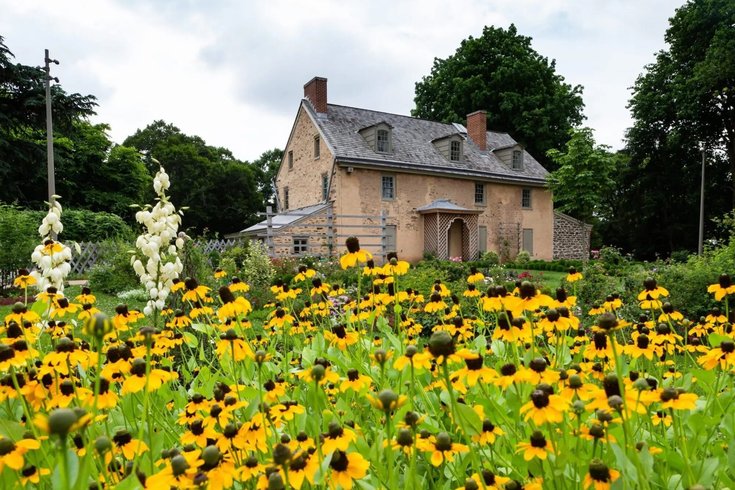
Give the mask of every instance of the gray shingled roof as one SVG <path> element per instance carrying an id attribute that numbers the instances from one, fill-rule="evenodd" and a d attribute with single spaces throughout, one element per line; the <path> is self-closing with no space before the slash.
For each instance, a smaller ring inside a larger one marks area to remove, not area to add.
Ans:
<path id="1" fill-rule="evenodd" d="M 427 205 L 417 208 L 416 211 L 420 213 L 428 213 L 442 211 L 452 211 L 460 213 L 479 213 L 482 211 L 468 209 L 460 206 L 454 203 L 447 199 L 437 199 Z"/>
<path id="2" fill-rule="evenodd" d="M 514 170 L 500 161 L 491 150 L 515 145 L 516 141 L 506 133 L 487 132 L 488 151 L 481 151 L 457 126 L 388 113 L 330 104 L 326 114 L 317 114 L 306 100 L 304 106 L 319 126 L 329 146 L 333 149 L 337 163 L 370 166 L 396 170 L 452 174 L 458 176 L 501 181 L 511 181 L 544 184 L 548 172 L 525 150 L 523 170 Z M 386 123 L 392 126 L 392 153 L 384 154 L 374 151 L 360 134 L 360 130 L 379 123 Z M 451 162 L 439 153 L 431 142 L 436 139 L 459 134 L 465 139 L 464 150 L 465 162 Z"/>
<path id="3" fill-rule="evenodd" d="M 272 216 L 271 221 L 273 229 L 278 229 L 282 227 L 290 225 L 300 220 L 326 208 L 329 204 L 323 203 L 319 204 L 291 210 Z M 232 235 L 250 235 L 257 234 L 267 229 L 267 220 L 264 220 Z"/>

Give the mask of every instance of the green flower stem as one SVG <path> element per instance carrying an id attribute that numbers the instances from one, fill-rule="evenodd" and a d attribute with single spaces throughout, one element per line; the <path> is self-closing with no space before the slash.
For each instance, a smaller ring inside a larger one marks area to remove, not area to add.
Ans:
<path id="1" fill-rule="evenodd" d="M 626 452 L 630 455 L 638 474 L 638 480 L 641 484 L 643 488 L 650 489 L 648 480 L 643 471 L 638 453 L 630 438 L 632 434 L 630 434 L 628 411 L 626 398 L 624 388 L 622 366 L 622 360 L 618 353 L 616 337 L 613 331 L 608 332 L 610 342 L 612 346 L 613 354 L 615 361 L 615 368 L 619 389 L 623 403 L 623 413 L 622 413 L 624 437 L 625 441 Z"/>
<path id="2" fill-rule="evenodd" d="M 680 417 L 677 417 L 672 407 L 669 409 L 672 419 L 672 426 L 674 431 L 675 445 L 680 445 L 684 464 L 685 472 L 689 480 L 689 485 L 692 485 L 696 483 L 690 462 L 686 438 L 683 433 L 683 427 L 681 427 L 681 422 Z"/>
<path id="3" fill-rule="evenodd" d="M 458 410 L 453 388 L 449 374 L 446 358 L 442 364 L 442 370 L 450 399 L 450 407 L 455 421 L 463 434 L 468 437 L 468 431 L 466 427 L 464 418 Z M 469 451 L 469 454 L 472 461 L 472 465 L 474 470 L 479 473 L 481 470 L 481 466 L 474 451 Z"/>
<path id="4" fill-rule="evenodd" d="M 60 470 L 60 474 L 62 483 L 65 490 L 69 490 L 72 488 L 70 480 L 69 481 L 70 476 L 68 470 L 67 438 L 65 434 L 64 436 L 60 437 L 60 444 L 62 456 L 62 462 Z"/>
<path id="5" fill-rule="evenodd" d="M 386 448 L 385 448 L 388 470 L 388 474 L 389 488 L 398 488 L 395 480 L 394 463 L 394 454 L 392 446 L 392 421 L 390 412 L 386 412 Z"/>

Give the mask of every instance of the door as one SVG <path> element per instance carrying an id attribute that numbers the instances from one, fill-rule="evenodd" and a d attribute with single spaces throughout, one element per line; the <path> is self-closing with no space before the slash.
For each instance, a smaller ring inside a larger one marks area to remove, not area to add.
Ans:
<path id="1" fill-rule="evenodd" d="M 448 252 L 449 258 L 453 258 L 458 257 L 464 260 L 463 253 L 463 226 L 464 222 L 460 219 L 457 219 L 452 222 L 448 231 Z"/>

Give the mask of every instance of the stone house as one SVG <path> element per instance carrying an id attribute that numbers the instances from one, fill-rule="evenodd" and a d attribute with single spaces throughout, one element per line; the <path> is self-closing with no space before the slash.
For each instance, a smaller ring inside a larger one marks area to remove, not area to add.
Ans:
<path id="1" fill-rule="evenodd" d="M 374 251 L 396 251 L 402 259 L 418 261 L 427 253 L 443 258 L 460 257 L 467 261 L 490 249 L 509 259 L 523 249 L 538 259 L 551 259 L 554 254 L 554 213 L 551 193 L 546 184 L 547 171 L 507 133 L 488 131 L 486 127 L 486 111 L 479 110 L 467 116 L 466 125 L 442 123 L 393 114 L 327 103 L 327 79 L 316 76 L 304 86 L 304 97 L 299 106 L 276 179 L 278 214 L 271 219 L 268 238 L 275 255 L 341 253 L 345 235 L 369 237 L 383 232 L 376 240 L 360 239 Z M 239 235 L 265 238 L 266 221 L 242 231 Z M 344 225 L 344 219 L 365 216 L 361 224 Z"/>

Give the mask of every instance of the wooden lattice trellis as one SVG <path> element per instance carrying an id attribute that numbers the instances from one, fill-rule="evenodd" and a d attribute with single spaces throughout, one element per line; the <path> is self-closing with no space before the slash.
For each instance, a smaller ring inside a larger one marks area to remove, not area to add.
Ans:
<path id="1" fill-rule="evenodd" d="M 428 214 L 424 216 L 424 251 L 438 256 L 439 251 L 438 230 L 438 214 Z"/>
<path id="2" fill-rule="evenodd" d="M 462 252 L 464 260 L 469 260 L 475 258 L 479 249 L 478 222 L 478 218 L 476 214 L 442 213 L 438 212 L 424 215 L 424 251 L 435 254 L 438 258 L 449 259 L 449 241 L 448 237 L 449 229 L 454 221 L 461 220 L 463 224 L 462 229 Z"/>

